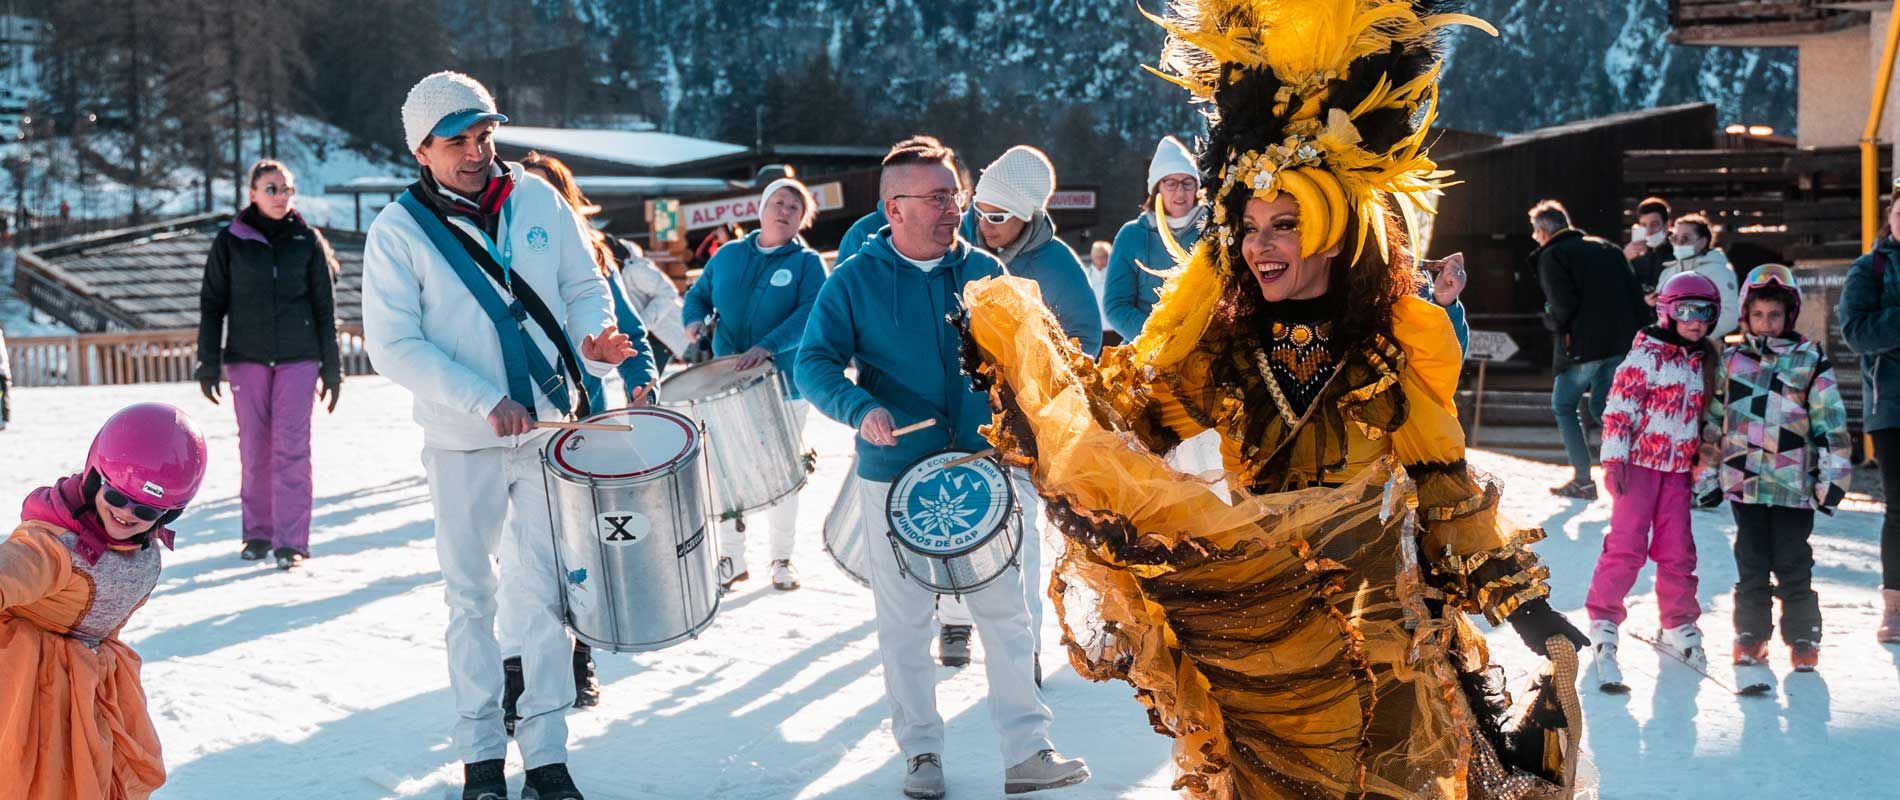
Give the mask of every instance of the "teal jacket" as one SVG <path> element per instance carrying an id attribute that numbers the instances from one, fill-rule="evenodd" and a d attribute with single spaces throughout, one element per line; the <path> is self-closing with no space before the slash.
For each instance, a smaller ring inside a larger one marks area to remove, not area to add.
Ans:
<path id="1" fill-rule="evenodd" d="M 1114 238 L 1104 286 L 1102 309 L 1109 326 L 1129 342 L 1138 336 L 1159 296 L 1165 278 L 1150 272 L 1171 270 L 1174 266 L 1173 259 L 1155 225 L 1154 214 L 1151 210 L 1123 225 Z M 1190 249 L 1199 232 L 1198 227 L 1195 232 L 1177 243 L 1184 249 Z"/>
<path id="2" fill-rule="evenodd" d="M 688 325 L 717 310 L 719 317 L 712 343 L 714 356 L 734 355 L 759 346 L 771 352 L 780 372 L 791 373 L 806 322 L 826 277 L 821 255 L 796 239 L 767 254 L 757 247 L 758 231 L 740 241 L 721 247 L 683 298 L 682 318 Z"/>
<path id="3" fill-rule="evenodd" d="M 859 251 L 880 230 L 888 225 L 888 220 L 882 210 L 880 201 L 878 208 L 856 221 L 845 233 L 838 246 L 834 264 L 841 264 Z"/>
<path id="4" fill-rule="evenodd" d="M 1102 343 L 1102 320 L 1100 310 L 1079 258 L 1070 246 L 1061 240 L 1053 238 L 1031 251 L 1018 255 L 1007 267 L 1009 274 L 1034 280 L 1040 288 L 1044 302 L 1055 315 L 1067 335 L 1079 340 L 1082 351 L 1091 356 L 1098 356 Z"/>
<path id="5" fill-rule="evenodd" d="M 960 311 L 959 299 L 965 283 L 1006 273 L 999 261 L 959 239 L 939 265 L 927 273 L 897 255 L 886 230 L 872 239 L 853 257 L 839 264 L 820 292 L 805 329 L 795 375 L 800 392 L 824 415 L 855 429 L 874 408 L 886 408 L 898 428 L 932 418 L 937 425 L 901 437 L 895 446 L 881 448 L 857 438 L 858 476 L 868 480 L 893 482 L 905 467 L 925 455 L 952 447 L 976 452 L 989 446 L 977 430 L 992 419 L 986 396 L 973 390 L 960 365 L 960 335 L 946 318 Z M 845 376 L 846 366 L 856 362 L 858 372 L 855 384 Z"/>
<path id="6" fill-rule="evenodd" d="M 1846 343 L 1861 357 L 1864 430 L 1871 431 L 1900 428 L 1900 244 L 1890 237 L 1882 237 L 1873 251 L 1860 257 L 1851 265 L 1840 296 L 1837 314 Z"/>

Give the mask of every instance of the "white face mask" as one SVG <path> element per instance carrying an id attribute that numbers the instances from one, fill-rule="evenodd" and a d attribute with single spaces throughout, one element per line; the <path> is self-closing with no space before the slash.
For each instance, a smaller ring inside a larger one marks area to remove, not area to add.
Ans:
<path id="1" fill-rule="evenodd" d="M 1667 231 L 1659 231 L 1655 233 L 1648 235 L 1645 240 L 1646 244 L 1652 248 L 1659 248 L 1666 243 L 1668 235 Z"/>
<path id="2" fill-rule="evenodd" d="M 1697 256 L 1697 248 L 1693 245 L 1684 245 L 1678 244 L 1673 247 L 1673 254 L 1677 260 L 1687 260 Z"/>

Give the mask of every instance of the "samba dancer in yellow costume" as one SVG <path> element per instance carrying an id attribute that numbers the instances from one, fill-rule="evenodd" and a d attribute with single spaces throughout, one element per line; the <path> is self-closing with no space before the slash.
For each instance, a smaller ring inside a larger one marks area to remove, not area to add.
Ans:
<path id="1" fill-rule="evenodd" d="M 1462 354 L 1444 311 L 1420 297 L 1403 220 L 1446 181 L 1423 150 L 1436 100 L 1437 38 L 1446 25 L 1491 26 L 1426 0 L 1202 0 L 1178 4 L 1162 23 L 1171 35 L 1158 73 L 1212 105 L 1201 179 L 1211 193 L 1212 223 L 1168 283 L 1141 337 L 1090 362 L 1065 338 L 1029 284 L 1004 277 L 971 285 L 968 362 L 989 389 L 998 419 L 986 432 L 1005 461 L 1029 468 L 1069 542 L 1051 585 L 1074 665 L 1086 678 L 1130 681 L 1159 731 L 1177 738 L 1178 787 L 1195 797 L 1525 798 L 1565 796 L 1576 764 L 1574 693 L 1542 683 L 1523 717 L 1506 726 L 1484 640 L 1465 615 L 1510 622 L 1534 650 L 1570 665 L 1586 639 L 1545 601 L 1547 573 L 1528 548 L 1543 532 L 1513 527 L 1497 515 L 1498 486 L 1469 471 L 1453 399 Z M 1229 498 L 1159 458 L 1181 440 L 1209 428 L 1221 433 Z"/>

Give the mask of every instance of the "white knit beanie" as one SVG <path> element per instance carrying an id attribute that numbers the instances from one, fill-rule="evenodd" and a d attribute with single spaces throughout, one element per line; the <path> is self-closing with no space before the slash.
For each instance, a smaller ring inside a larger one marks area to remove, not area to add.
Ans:
<path id="1" fill-rule="evenodd" d="M 483 85 L 470 76 L 452 71 L 441 71 L 425 77 L 411 88 L 402 107 L 405 137 L 411 153 L 418 150 L 428 135 L 444 137 L 457 135 L 478 121 L 487 120 L 505 124 L 507 117 L 499 113 L 492 95 Z"/>
<path id="2" fill-rule="evenodd" d="M 791 188 L 801 197 L 804 208 L 804 213 L 799 224 L 801 230 L 810 226 L 814 220 L 818 210 L 815 198 L 807 186 L 798 180 L 791 178 L 779 178 L 768 184 L 759 197 L 759 212 L 762 218 L 766 206 L 773 195 L 782 189 Z"/>
<path id="3" fill-rule="evenodd" d="M 1055 175 L 1053 165 L 1042 151 L 1028 145 L 1018 145 L 1006 151 L 983 170 L 975 188 L 973 200 L 1000 208 L 1023 221 L 1030 221 L 1036 212 L 1044 210 L 1055 188 Z"/>
<path id="4" fill-rule="evenodd" d="M 1199 170 L 1194 158 L 1186 146 L 1173 136 L 1167 136 L 1160 140 L 1148 169 L 1147 182 L 1147 191 L 1151 196 L 1155 193 L 1157 185 L 1162 179 L 1170 175 L 1185 173 L 1198 179 Z"/>

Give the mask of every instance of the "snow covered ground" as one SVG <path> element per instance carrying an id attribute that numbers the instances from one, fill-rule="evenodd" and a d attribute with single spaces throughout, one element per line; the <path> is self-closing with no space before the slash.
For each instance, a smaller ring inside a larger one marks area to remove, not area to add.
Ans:
<path id="1" fill-rule="evenodd" d="M 157 798 L 443 798 L 459 785 L 460 770 L 447 740 L 452 717 L 441 634 L 446 622 L 426 492 L 406 392 L 378 378 L 350 381 L 337 414 L 316 419 L 317 502 L 312 562 L 289 574 L 238 559 L 236 430 L 228 408 L 209 406 L 190 385 L 24 390 L 15 399 L 15 425 L 0 435 L 0 497 L 8 501 L 80 464 L 89 435 L 110 412 L 132 401 L 159 399 L 189 408 L 208 432 L 215 459 L 204 493 L 183 524 L 158 589 L 123 634 L 145 659 L 144 680 L 171 774 Z M 599 654 L 604 703 L 571 717 L 573 770 L 589 798 L 883 798 L 897 796 L 901 768 L 885 718 L 868 593 L 832 567 L 817 534 L 848 462 L 849 430 L 816 417 L 807 435 L 822 457 L 801 509 L 798 556 L 806 588 L 779 594 L 757 576 L 726 599 L 713 626 L 697 641 L 639 656 Z M 1777 693 L 1770 698 L 1736 699 L 1637 645 L 1624 648 L 1632 695 L 1586 694 L 1589 749 L 1603 772 L 1603 798 L 1821 798 L 1893 796 L 1891 769 L 1900 750 L 1900 650 L 1874 643 L 1879 505 L 1860 503 L 1818 524 L 1816 581 L 1828 620 L 1820 673 L 1790 676 L 1776 644 Z M 1095 780 L 1052 798 L 1168 798 L 1170 741 L 1152 732 L 1126 685 L 1083 683 L 1058 659 L 1050 659 L 1045 691 L 1059 748 L 1089 759 Z M 1562 468 L 1476 452 L 1471 461 L 1506 478 L 1508 510 L 1552 534 L 1540 550 L 1555 573 L 1555 604 L 1581 623 L 1584 593 L 1609 506 L 1554 499 L 1543 489 L 1565 478 Z M 1002 766 L 985 708 L 982 670 L 941 670 L 940 704 L 949 723 L 946 768 L 953 797 L 999 796 Z M 1696 514 L 1706 632 L 1719 660 L 1730 641 L 1731 523 L 1724 510 Z M 1497 656 L 1519 685 L 1537 662 L 1508 631 L 1491 639 Z M 1655 609 L 1647 576 L 1633 594 L 1632 629 L 1653 624 Z M 1050 614 L 1044 650 L 1057 653 L 1058 631 Z M 765 563 L 764 537 L 754 537 L 754 565 Z"/>

